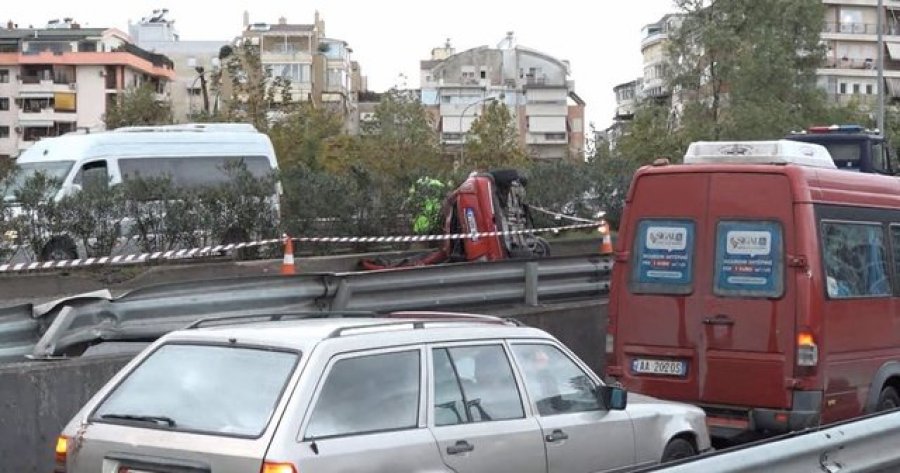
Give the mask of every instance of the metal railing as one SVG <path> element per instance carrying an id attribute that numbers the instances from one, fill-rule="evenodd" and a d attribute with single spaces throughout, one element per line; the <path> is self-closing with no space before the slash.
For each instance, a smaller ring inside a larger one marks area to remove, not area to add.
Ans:
<path id="1" fill-rule="evenodd" d="M 764 471 L 768 473 L 809 472 L 858 473 L 864 472 L 883 473 L 900 471 L 900 452 L 897 448 L 900 437 L 900 411 L 892 411 L 819 429 L 789 434 L 784 437 L 727 450 L 672 465 L 644 469 L 639 472 L 660 471 L 670 473 L 716 472 L 721 473 L 747 473 Z"/>
<path id="2" fill-rule="evenodd" d="M 135 290 L 115 299 L 106 291 L 68 298 L 38 306 L 26 305 L 0 309 L 0 361 L 14 361 L 26 355 L 43 358 L 56 356 L 72 348 L 104 340 L 152 340 L 170 331 L 180 329 L 201 318 L 212 316 L 297 311 L 370 310 L 374 311 L 475 309 L 603 298 L 609 292 L 609 273 L 613 265 L 609 258 L 597 256 L 574 256 L 527 260 L 516 260 L 487 263 L 465 263 L 397 270 L 345 273 L 308 274 L 208 280 L 160 285 Z"/>

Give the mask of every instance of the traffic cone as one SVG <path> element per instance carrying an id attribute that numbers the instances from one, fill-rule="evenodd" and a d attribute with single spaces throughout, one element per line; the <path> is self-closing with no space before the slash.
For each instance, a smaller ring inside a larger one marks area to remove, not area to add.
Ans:
<path id="1" fill-rule="evenodd" d="M 284 241 L 284 251 L 283 260 L 280 271 L 281 275 L 292 275 L 296 274 L 294 256 L 293 241 L 286 233 L 283 237 Z"/>
<path id="2" fill-rule="evenodd" d="M 600 253 L 605 255 L 614 253 L 609 225 L 604 221 L 599 228 L 599 230 L 603 236 L 601 245 L 600 249 Z"/>

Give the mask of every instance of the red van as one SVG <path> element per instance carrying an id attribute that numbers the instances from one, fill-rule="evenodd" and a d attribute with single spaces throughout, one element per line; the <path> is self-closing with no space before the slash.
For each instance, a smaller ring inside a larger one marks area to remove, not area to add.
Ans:
<path id="1" fill-rule="evenodd" d="M 737 143 L 694 143 L 682 164 L 645 167 L 635 175 L 627 199 L 615 255 L 607 348 L 610 361 L 607 374 L 631 390 L 661 398 L 692 403 L 705 408 L 712 435 L 725 438 L 743 432 L 776 433 L 816 426 L 900 405 L 900 179 L 836 170 L 825 148 L 813 144 L 780 141 Z"/>

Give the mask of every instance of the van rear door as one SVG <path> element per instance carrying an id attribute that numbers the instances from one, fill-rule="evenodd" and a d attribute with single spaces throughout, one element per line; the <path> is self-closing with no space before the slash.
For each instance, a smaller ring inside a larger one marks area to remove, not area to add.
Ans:
<path id="1" fill-rule="evenodd" d="M 785 255 L 793 254 L 792 201 L 788 178 L 781 174 L 726 172 L 644 174 L 636 180 L 632 201 L 627 210 L 626 245 L 628 256 L 617 283 L 621 288 L 613 301 L 621 376 L 628 388 L 663 398 L 709 405 L 759 407 L 789 407 L 791 398 L 785 381 L 792 376 L 794 325 L 794 299 L 791 280 L 785 276 Z"/>
<path id="2" fill-rule="evenodd" d="M 710 202 L 707 212 L 709 251 L 713 264 L 705 270 L 713 277 L 699 318 L 705 365 L 701 373 L 701 402 L 712 404 L 780 408 L 791 408 L 791 394 L 787 385 L 793 374 L 793 345 L 795 329 L 795 295 L 792 278 L 787 277 L 786 255 L 794 255 L 793 202 L 788 177 L 783 174 L 738 173 L 718 173 L 710 175 Z"/>

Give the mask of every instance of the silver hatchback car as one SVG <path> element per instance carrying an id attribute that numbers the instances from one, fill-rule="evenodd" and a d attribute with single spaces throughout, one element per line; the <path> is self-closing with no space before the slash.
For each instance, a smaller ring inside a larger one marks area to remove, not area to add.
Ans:
<path id="1" fill-rule="evenodd" d="M 605 384 L 559 341 L 544 332 L 495 317 L 447 313 L 406 312 L 375 316 L 333 315 L 310 318 L 309 314 L 233 317 L 203 321 L 159 339 L 115 375 L 68 424 L 56 444 L 57 473 L 189 473 L 468 472 L 564 473 L 618 470 L 693 455 L 710 447 L 703 411 L 694 407 L 632 394 Z"/>

